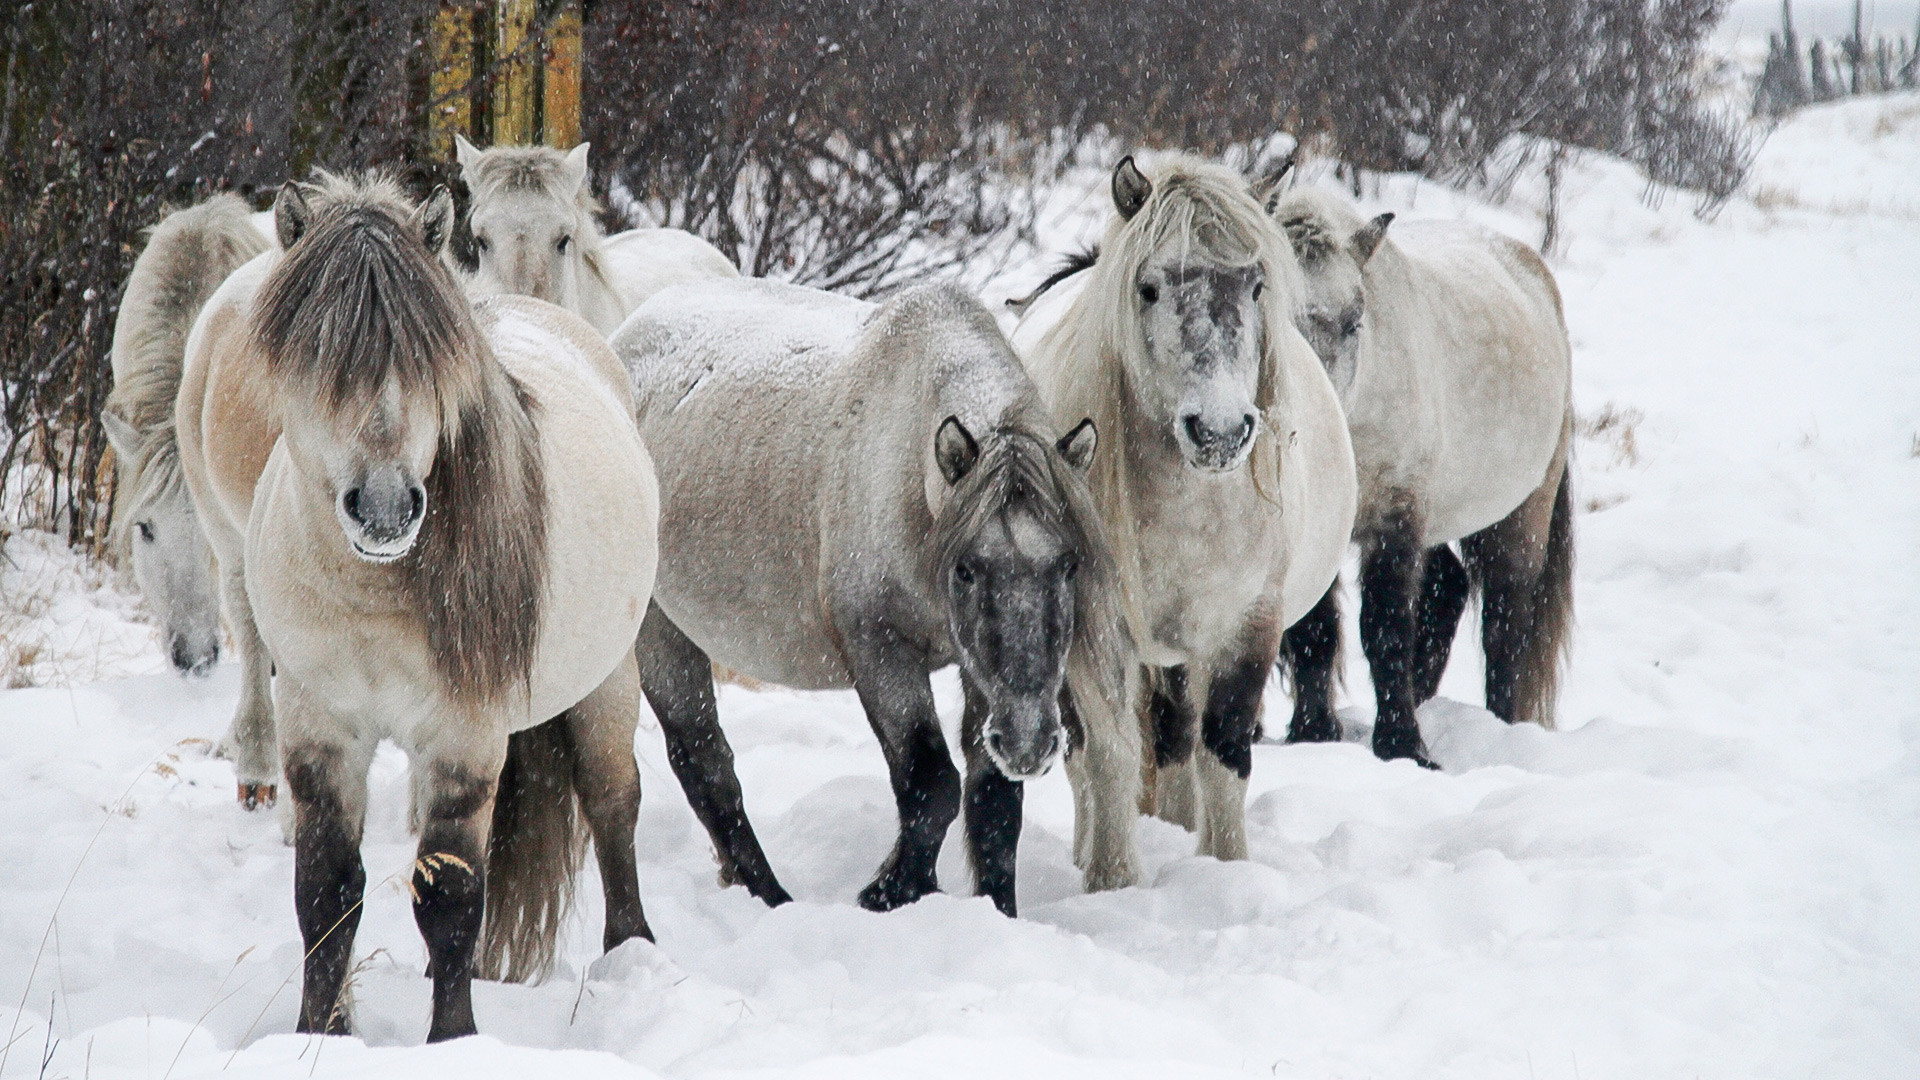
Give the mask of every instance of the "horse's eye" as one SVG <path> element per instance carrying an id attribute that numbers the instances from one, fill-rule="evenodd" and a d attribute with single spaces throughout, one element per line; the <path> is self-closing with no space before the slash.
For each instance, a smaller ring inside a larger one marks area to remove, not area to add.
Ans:
<path id="1" fill-rule="evenodd" d="M 1067 581 L 1071 581 L 1076 578 L 1079 567 L 1079 563 L 1078 559 L 1069 556 L 1063 560 L 1063 570 L 1064 576 Z"/>
<path id="2" fill-rule="evenodd" d="M 1155 284 L 1148 282 L 1142 282 L 1138 288 L 1139 296 L 1143 302 L 1150 305 L 1156 303 L 1159 297 L 1159 290 Z"/>
<path id="3" fill-rule="evenodd" d="M 555 243 L 556 251 L 563 255 L 568 251 L 571 243 L 571 237 L 563 235 L 557 239 Z"/>
<path id="4" fill-rule="evenodd" d="M 136 530 L 141 540 L 151 543 L 155 537 L 150 523 L 145 521 L 136 522 Z"/>
<path id="5" fill-rule="evenodd" d="M 487 238 L 476 234 L 475 239 L 476 248 L 481 252 L 486 252 L 490 250 L 490 243 Z"/>
<path id="6" fill-rule="evenodd" d="M 1264 290 L 1264 280 L 1255 282 L 1252 291 L 1252 297 L 1256 302 L 1262 297 Z"/>
<path id="7" fill-rule="evenodd" d="M 1355 314 L 1347 317 L 1341 322 L 1340 329 L 1342 336 L 1350 337 L 1356 334 L 1360 326 L 1361 315 Z"/>
<path id="8" fill-rule="evenodd" d="M 954 568 L 954 579 L 962 585 L 971 585 L 975 580 L 975 575 L 972 569 L 964 563 L 957 563 Z"/>

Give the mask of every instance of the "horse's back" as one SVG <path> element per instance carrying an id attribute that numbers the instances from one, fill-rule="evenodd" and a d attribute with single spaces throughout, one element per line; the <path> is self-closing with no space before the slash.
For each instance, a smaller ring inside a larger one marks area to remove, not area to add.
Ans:
<path id="1" fill-rule="evenodd" d="M 1542 483 L 1557 453 L 1570 399 L 1571 359 L 1557 288 L 1547 267 L 1530 248 L 1503 235 L 1460 223 L 1412 222 L 1392 238 L 1413 269 L 1420 298 L 1401 347 L 1424 355 L 1428 392 L 1442 411 L 1439 441 L 1429 479 L 1429 542 L 1451 541 L 1497 521 Z"/>
<path id="2" fill-rule="evenodd" d="M 858 301 L 768 281 L 740 279 L 664 290 L 636 311 L 610 340 L 631 378 L 640 430 L 655 458 L 660 478 L 662 568 L 655 599 L 676 625 L 718 661 L 753 677 L 807 689 L 847 685 L 848 678 L 820 594 L 820 507 L 835 427 L 836 375 L 873 306 Z"/>
<path id="3" fill-rule="evenodd" d="M 150 364 L 181 364 L 185 340 L 198 313 L 219 285 L 235 270 L 270 246 L 250 225 L 248 205 L 237 196 L 223 193 L 195 206 L 168 215 L 155 228 L 131 272 L 116 322 L 111 358 L 116 384 L 124 383 Z"/>
<path id="4" fill-rule="evenodd" d="M 694 234 L 675 228 L 641 228 L 626 231 L 603 239 L 600 252 L 606 274 L 620 296 L 625 310 L 630 312 L 656 294 L 674 286 L 738 278 L 739 270 L 717 248 Z"/>
<path id="5" fill-rule="evenodd" d="M 203 306 L 188 337 L 175 417 L 182 464 L 210 541 L 223 559 L 236 552 L 245 532 L 256 484 L 279 433 L 264 380 L 264 368 L 252 345 L 251 320 L 253 297 L 280 258 L 277 249 L 268 249 L 229 275 Z"/>

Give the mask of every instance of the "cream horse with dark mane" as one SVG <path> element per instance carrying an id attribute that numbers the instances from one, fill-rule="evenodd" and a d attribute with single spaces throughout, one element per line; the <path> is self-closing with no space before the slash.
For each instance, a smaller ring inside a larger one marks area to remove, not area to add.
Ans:
<path id="1" fill-rule="evenodd" d="M 1293 320 L 1308 295 L 1292 253 L 1241 175 L 1185 155 L 1167 155 L 1148 176 L 1125 158 L 1111 176 L 1114 212 L 1095 262 L 1062 292 L 1062 304 L 1035 303 L 1014 337 L 1057 420 L 1091 415 L 1104 441 L 1089 478 L 1119 564 L 1140 663 L 1149 667 L 1152 695 L 1146 718 L 1159 770 L 1153 800 L 1162 815 L 1200 829 L 1199 852 L 1223 858 L 1245 858 L 1244 800 L 1265 688 L 1285 629 L 1314 606 L 1335 578 L 1351 532 L 1356 500 L 1353 452 L 1336 393 Z M 1207 749 L 1189 772 L 1197 741 Z"/>
<path id="2" fill-rule="evenodd" d="M 475 294 L 499 292 L 533 296 L 564 307 L 592 323 L 603 335 L 610 335 L 628 314 L 655 293 L 675 285 L 738 277 L 737 269 L 719 250 L 693 234 L 674 228 L 638 228 L 604 237 L 595 219 L 596 204 L 589 190 L 588 143 L 565 153 L 542 146 L 504 146 L 481 151 L 456 134 L 457 157 L 472 198 L 469 220 L 479 266 L 468 288 Z"/>
<path id="3" fill-rule="evenodd" d="M 372 752 L 383 737 L 408 751 L 421 837 L 410 886 L 434 985 L 431 1041 L 474 1032 L 470 983 L 476 972 L 526 979 L 548 966 L 581 851 L 579 815 L 591 831 L 607 893 L 606 946 L 649 933 L 638 895 L 633 838 L 640 792 L 632 746 L 640 694 L 632 647 L 653 586 L 658 497 L 650 461 L 633 428 L 625 376 L 593 327 L 538 300 L 499 297 L 474 308 L 437 258 L 453 221 L 445 189 L 415 210 L 389 181 L 324 177 L 315 186 L 286 185 L 275 207 L 280 246 L 235 271 L 208 302 L 189 340 L 176 423 L 188 483 L 223 568 L 244 568 L 234 633 L 252 648 L 252 674 L 263 679 L 271 662 L 278 744 L 293 802 L 296 853 L 295 904 L 306 952 L 301 1031 L 346 1031 L 344 989 L 366 876 L 358 855 Z"/>
<path id="4" fill-rule="evenodd" d="M 1549 270 L 1530 247 L 1487 230 L 1452 222 L 1404 222 L 1389 229 L 1393 214 L 1363 220 L 1345 199 L 1303 186 L 1275 200 L 1273 208 L 1307 276 L 1308 292 L 1300 323 L 1343 398 L 1358 459 L 1361 499 L 1354 537 L 1361 547 L 1361 638 L 1373 677 L 1377 710 L 1372 745 L 1380 757 L 1427 761 L 1413 710 L 1436 692 L 1471 588 L 1481 590 L 1486 707 L 1509 722 L 1530 721 L 1550 726 L 1571 623 L 1573 543 L 1567 456 L 1571 432 L 1570 353 L 1558 289 Z M 1292 741 L 1322 741 L 1341 737 L 1330 694 L 1341 627 L 1332 592 L 1288 634 L 1285 658 L 1296 686 Z"/>

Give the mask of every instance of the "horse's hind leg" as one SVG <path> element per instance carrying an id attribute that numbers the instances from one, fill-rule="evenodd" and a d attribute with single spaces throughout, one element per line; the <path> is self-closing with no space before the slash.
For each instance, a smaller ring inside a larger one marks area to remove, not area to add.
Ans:
<path id="1" fill-rule="evenodd" d="M 1421 583 L 1422 563 L 1418 523 L 1410 513 L 1391 512 L 1383 528 L 1364 542 L 1361 571 L 1362 602 L 1360 617 L 1362 644 L 1369 663 L 1376 699 L 1376 718 L 1372 740 L 1374 752 L 1380 759 L 1409 758 L 1431 768 L 1415 718 L 1414 677 L 1416 596 Z"/>
<path id="2" fill-rule="evenodd" d="M 961 782 L 941 730 L 927 677 L 925 657 L 901 643 L 889 627 L 862 626 L 847 636 L 847 653 L 856 691 L 886 755 L 901 827 L 895 848 L 873 881 L 860 893 L 859 903 L 868 910 L 887 911 L 908 904 L 938 889 L 936 862 L 947 829 L 960 810 Z"/>
<path id="3" fill-rule="evenodd" d="M 1423 586 L 1419 601 L 1416 628 L 1414 699 L 1416 707 L 1435 696 L 1449 659 L 1454 637 L 1471 589 L 1471 583 L 1461 561 L 1447 545 L 1441 545 L 1427 551 Z"/>
<path id="4" fill-rule="evenodd" d="M 654 939 L 643 912 L 638 880 L 634 837 L 641 797 L 641 780 L 633 749 L 641 691 L 634 659 L 627 657 L 594 693 L 564 714 L 574 748 L 573 788 L 581 803 L 591 833 L 602 878 L 606 909 L 603 946 L 608 951 L 634 937 Z"/>
<path id="5" fill-rule="evenodd" d="M 708 832 L 721 864 L 722 879 L 744 884 L 754 896 L 775 907 L 792 899 L 773 873 L 745 811 L 732 751 L 719 723 L 710 658 L 654 605 L 650 605 L 635 648 L 642 686 L 664 732 L 672 768 L 695 813 Z"/>
<path id="6" fill-rule="evenodd" d="M 1004 776 L 986 751 L 983 734 L 988 715 L 987 704 L 963 673 L 962 682 L 965 698 L 962 734 L 967 771 L 964 789 L 965 827 L 977 895 L 988 896 L 1003 915 L 1017 917 L 1015 861 L 1023 817 L 1024 784 Z"/>
<path id="7" fill-rule="evenodd" d="M 257 628 L 245 590 L 244 571 L 236 552 L 234 558 L 222 561 L 222 597 L 225 616 L 235 639 L 241 666 L 242 687 L 239 702 L 228 733 L 219 744 L 218 753 L 234 762 L 238 785 L 238 800 L 248 809 L 273 806 L 277 798 L 277 779 L 280 774 L 271 687 L 272 661 Z"/>
<path id="8" fill-rule="evenodd" d="M 1507 722 L 1532 722 L 1551 727 L 1561 663 L 1571 619 L 1572 515 L 1564 448 L 1545 482 L 1506 518 L 1462 541 L 1462 549 L 1482 588 L 1482 642 L 1486 660 L 1486 707 Z"/>
<path id="9" fill-rule="evenodd" d="M 1152 744 L 1154 771 L 1154 816 L 1190 830 L 1198 826 L 1197 794 L 1192 769 L 1192 758 L 1199 731 L 1199 718 L 1193 702 L 1188 669 L 1184 664 L 1159 669 L 1157 676 L 1146 679 L 1149 689 L 1145 714 Z"/>
<path id="10" fill-rule="evenodd" d="M 345 983 L 362 908 L 366 876 L 359 852 L 365 814 L 368 771 L 375 746 L 373 740 L 349 735 L 297 686 L 282 684 L 280 698 L 287 735 L 286 774 L 293 808 L 295 860 L 294 900 L 305 951 L 304 976 L 298 1030 L 307 1033 L 347 1034 L 348 1013 Z"/>
<path id="11" fill-rule="evenodd" d="M 1342 733 L 1333 705 L 1333 686 L 1340 654 L 1341 626 L 1338 599 L 1339 583 L 1337 578 L 1320 601 L 1282 636 L 1282 665 L 1289 674 L 1293 692 L 1293 712 L 1287 738 L 1290 743 L 1339 741 Z"/>

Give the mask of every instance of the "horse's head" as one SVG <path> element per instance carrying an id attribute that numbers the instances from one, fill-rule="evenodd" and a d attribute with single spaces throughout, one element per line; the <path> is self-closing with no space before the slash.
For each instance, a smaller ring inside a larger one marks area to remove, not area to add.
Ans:
<path id="1" fill-rule="evenodd" d="M 1385 213 L 1365 222 L 1345 203 L 1315 189 L 1303 188 L 1277 201 L 1272 212 L 1285 233 L 1305 277 L 1305 297 L 1296 325 L 1322 361 L 1337 390 L 1343 394 L 1351 387 L 1358 367 L 1359 342 L 1366 310 L 1363 270 L 1382 242 L 1394 214 Z"/>
<path id="2" fill-rule="evenodd" d="M 220 656 L 220 623 L 212 556 L 182 477 L 169 423 L 164 430 L 142 432 L 110 407 L 101 414 L 102 423 L 117 458 L 122 482 L 113 527 L 115 541 L 128 556 L 143 596 L 159 618 L 169 660 L 181 673 L 203 675 Z"/>
<path id="3" fill-rule="evenodd" d="M 948 628 L 968 684 L 983 700 L 987 718 L 982 736 L 986 751 L 1007 778 L 1022 780 L 1045 774 L 1065 748 L 1060 705 L 1070 652 L 1081 629 L 1076 625 L 1085 603 L 1082 573 L 1093 563 L 1092 576 L 1103 576 L 1105 554 L 1087 534 L 1091 504 L 1064 489 L 1065 470 L 1085 471 L 1097 442 L 1092 421 L 1083 421 L 1056 444 L 1011 428 L 990 432 L 985 450 L 957 417 L 947 417 L 935 434 L 934 459 L 949 492 L 936 525 L 936 581 L 945 593 Z"/>
<path id="4" fill-rule="evenodd" d="M 1226 170 L 1167 170 L 1156 185 L 1128 157 L 1112 172 L 1111 193 L 1118 217 L 1104 249 L 1116 253 L 1110 272 L 1125 278 L 1108 284 L 1125 337 L 1121 350 L 1132 386 L 1150 421 L 1167 432 L 1190 467 L 1210 471 L 1236 470 L 1251 453 L 1262 421 L 1269 279 L 1273 272 L 1267 237 L 1270 230 L 1244 182 Z"/>
<path id="5" fill-rule="evenodd" d="M 428 475 L 473 392 L 479 347 L 470 307 L 438 259 L 452 223 L 452 202 L 444 187 L 417 210 L 385 199 L 335 193 L 316 214 L 298 185 L 283 186 L 275 205 L 276 225 L 288 254 L 265 282 L 255 312 L 255 333 L 275 385 L 284 442 L 299 474 L 329 501 L 351 551 L 368 562 L 392 562 L 412 549 L 428 509 Z"/>
<path id="6" fill-rule="evenodd" d="M 459 162 L 473 198 L 469 219 L 478 261 L 474 283 L 477 290 L 527 295 L 576 310 L 584 267 L 583 251 L 598 240 L 588 189 L 588 144 L 582 143 L 566 154 L 544 147 L 499 147 L 483 152 L 456 135 Z"/>

